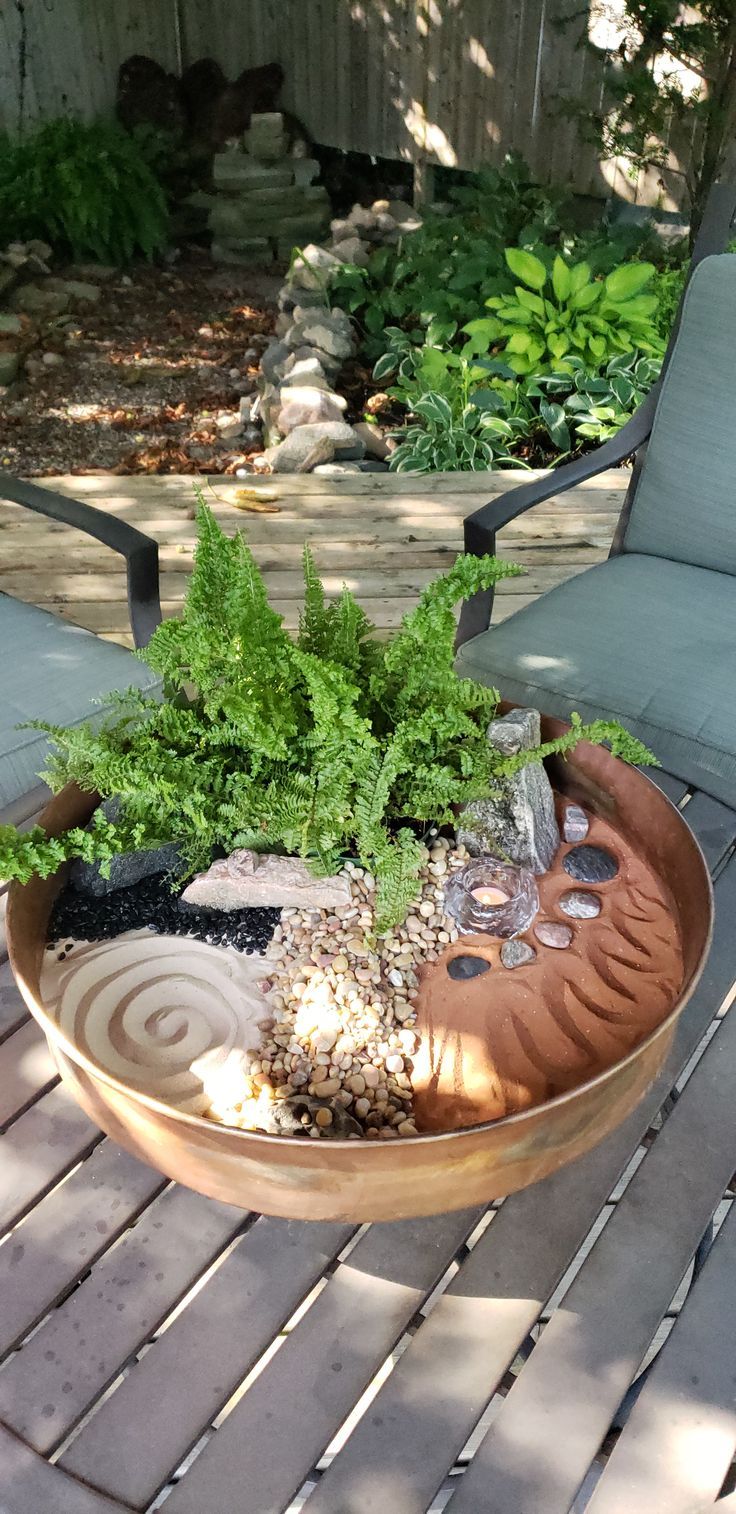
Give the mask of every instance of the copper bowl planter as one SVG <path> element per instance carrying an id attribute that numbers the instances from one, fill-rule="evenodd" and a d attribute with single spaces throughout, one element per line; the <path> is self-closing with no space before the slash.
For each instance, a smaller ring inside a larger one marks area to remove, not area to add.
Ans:
<path id="1" fill-rule="evenodd" d="M 65 874 L 10 887 L 7 921 L 10 960 L 27 1005 L 46 1034 L 63 1079 L 89 1117 L 122 1146 L 169 1177 L 215 1199 L 270 1214 L 316 1220 L 387 1221 L 479 1205 L 536 1182 L 597 1144 L 627 1116 L 660 1071 L 672 1042 L 677 1021 L 698 980 L 709 948 L 712 920 L 712 892 L 705 860 L 683 817 L 649 779 L 615 759 L 603 749 L 582 744 L 566 759 L 548 765 L 556 789 L 612 822 L 642 852 L 671 892 L 684 956 L 684 981 L 679 997 L 657 1028 L 617 1063 L 572 1090 L 535 1107 L 486 1124 L 403 1139 L 400 1143 L 338 1140 L 302 1140 L 231 1128 L 172 1108 L 132 1089 L 99 1069 L 67 1037 L 45 1010 L 39 988 L 49 914 Z M 95 801 L 71 786 L 52 800 L 42 819 L 50 835 L 87 821 Z M 565 729 L 559 722 L 546 719 L 542 733 L 545 740 Z"/>

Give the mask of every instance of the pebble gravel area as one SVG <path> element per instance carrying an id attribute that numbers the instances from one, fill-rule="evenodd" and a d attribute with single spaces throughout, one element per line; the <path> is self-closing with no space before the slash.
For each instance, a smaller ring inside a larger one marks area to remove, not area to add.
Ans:
<path id="1" fill-rule="evenodd" d="M 190 255 L 171 268 L 135 265 L 127 272 L 109 270 L 111 276 L 99 281 L 100 296 L 96 303 L 75 306 L 71 314 L 29 323 L 24 345 L 22 377 L 0 392 L 0 463 L 14 474 L 27 477 L 61 474 L 229 473 L 245 463 L 250 452 L 261 452 L 261 437 L 222 440 L 215 421 L 219 412 L 237 411 L 242 397 L 255 394 L 261 354 L 273 331 L 279 277 L 266 271 L 217 268 L 204 253 Z M 66 277 L 81 277 L 78 268 L 56 270 Z M 81 271 L 94 282 L 95 269 Z"/>
<path id="2" fill-rule="evenodd" d="M 430 845 L 420 876 L 421 891 L 402 925 L 375 937 L 375 880 L 357 864 L 345 864 L 351 887 L 351 906 L 339 916 L 323 911 L 284 909 L 266 953 L 266 976 L 262 983 L 272 1017 L 264 1022 L 261 1054 L 251 1062 L 242 1104 L 217 1113 L 219 1118 L 248 1129 L 253 1124 L 253 1103 L 274 1102 L 304 1094 L 325 1102 L 318 1110 L 301 1115 L 306 1135 L 330 1136 L 336 1104 L 348 1111 L 368 1139 L 390 1139 L 418 1134 L 413 1119 L 411 1071 L 418 1040 L 414 1028 L 419 967 L 438 958 L 459 932 L 442 907 L 446 875 L 468 863 L 467 850 L 439 837 Z"/>
<path id="3" fill-rule="evenodd" d="M 258 908 L 224 911 L 203 910 L 182 906 L 168 874 L 157 874 L 127 888 L 121 888 L 100 897 L 87 894 L 67 885 L 57 898 L 49 923 L 48 942 L 63 951 L 65 940 L 99 941 L 111 939 L 127 931 L 149 928 L 153 933 L 194 937 L 210 945 L 232 946 L 245 953 L 263 952 L 272 938 L 279 921 L 279 909 Z"/>

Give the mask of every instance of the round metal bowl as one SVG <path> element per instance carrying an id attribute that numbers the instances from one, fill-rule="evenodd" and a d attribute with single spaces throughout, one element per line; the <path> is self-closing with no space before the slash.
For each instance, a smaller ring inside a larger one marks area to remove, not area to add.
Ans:
<path id="1" fill-rule="evenodd" d="M 683 818 L 651 781 L 601 749 L 582 743 L 568 759 L 548 764 L 555 788 L 612 822 L 646 858 L 670 892 L 684 956 L 684 979 L 680 996 L 654 1031 L 617 1063 L 572 1090 L 528 1110 L 486 1124 L 383 1143 L 280 1137 L 218 1125 L 204 1118 L 184 1113 L 131 1089 L 98 1068 L 68 1038 L 46 1012 L 39 992 L 49 913 L 65 874 L 10 887 L 7 921 L 10 958 L 22 995 L 46 1035 L 64 1080 L 88 1116 L 122 1146 L 169 1177 L 215 1199 L 270 1214 L 317 1220 L 387 1221 L 478 1205 L 529 1185 L 586 1152 L 614 1129 L 631 1111 L 661 1069 L 673 1039 L 676 1023 L 702 971 L 710 940 L 713 896 L 703 855 Z M 51 802 L 42 818 L 50 835 L 87 822 L 96 801 L 70 785 Z M 543 721 L 544 740 L 565 729 L 559 722 Z"/>

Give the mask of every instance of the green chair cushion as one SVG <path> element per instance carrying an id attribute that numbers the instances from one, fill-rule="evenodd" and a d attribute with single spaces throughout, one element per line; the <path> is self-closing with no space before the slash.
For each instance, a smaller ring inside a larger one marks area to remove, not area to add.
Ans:
<path id="1" fill-rule="evenodd" d="M 91 701 L 134 684 L 143 689 L 157 687 L 156 676 L 126 649 L 107 642 L 40 609 L 0 594 L 0 645 L 3 651 L 2 696 L 0 703 L 0 811 L 37 786 L 38 775 L 44 767 L 49 742 L 41 732 L 17 728 L 19 724 L 37 719 L 65 725 L 77 724 L 101 712 Z"/>
<path id="2" fill-rule="evenodd" d="M 656 555 L 736 575 L 736 256 L 727 254 L 705 259 L 695 271 L 686 296 L 681 327 L 659 400 L 653 431 L 625 539 L 624 550 Z"/>
<path id="3" fill-rule="evenodd" d="M 459 672 L 498 689 L 504 698 L 564 719 L 575 709 L 585 718 L 617 717 L 653 750 L 665 769 L 729 804 L 736 804 L 736 581 L 726 574 L 646 555 L 623 554 L 578 575 L 503 622 L 464 644 L 458 651 Z"/>

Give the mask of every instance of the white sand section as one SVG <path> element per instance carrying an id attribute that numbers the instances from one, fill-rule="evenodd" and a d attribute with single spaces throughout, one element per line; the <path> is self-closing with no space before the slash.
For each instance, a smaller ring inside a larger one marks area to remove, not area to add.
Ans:
<path id="1" fill-rule="evenodd" d="M 269 1017 L 268 1005 L 258 986 L 264 975 L 264 960 L 258 955 L 245 956 L 234 949 L 210 945 L 189 937 L 158 936 L 143 928 L 100 943 L 76 942 L 64 961 L 59 961 L 56 953 L 46 952 L 41 985 L 45 1005 L 67 1036 L 102 1070 L 111 1074 L 129 1086 L 190 1113 L 203 1113 L 213 1106 L 225 1107 L 241 1098 L 250 1062 L 262 1039 L 258 1023 Z"/>

